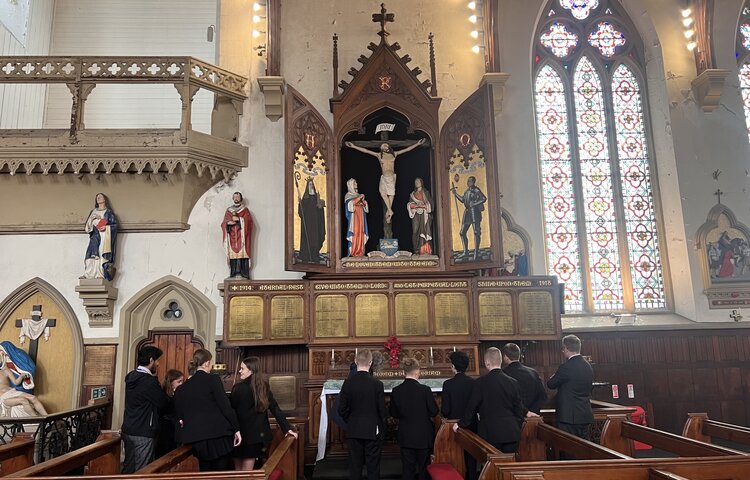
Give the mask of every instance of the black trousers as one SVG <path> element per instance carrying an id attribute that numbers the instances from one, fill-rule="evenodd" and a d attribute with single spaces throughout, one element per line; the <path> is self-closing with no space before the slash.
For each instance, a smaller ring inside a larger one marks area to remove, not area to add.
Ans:
<path id="1" fill-rule="evenodd" d="M 349 480 L 361 480 L 362 476 L 362 468 L 366 463 L 367 471 L 367 480 L 380 480 L 380 474 L 381 446 L 381 440 L 371 440 L 347 438 L 347 444 L 349 451 Z"/>
<path id="2" fill-rule="evenodd" d="M 510 442 L 508 443 L 492 443 L 492 445 L 503 453 L 514 453 L 517 451 L 519 442 Z"/>
<path id="3" fill-rule="evenodd" d="M 201 472 L 220 471 L 226 471 L 233 470 L 233 465 L 230 453 L 221 457 L 215 459 L 209 460 L 198 460 L 199 465 L 199 469 Z"/>
<path id="4" fill-rule="evenodd" d="M 403 480 L 414 480 L 416 478 L 420 480 L 429 480 L 430 478 L 427 472 L 426 468 L 429 462 L 429 449 L 421 449 L 405 448 L 401 447 L 400 450 L 402 465 L 402 476 Z"/>

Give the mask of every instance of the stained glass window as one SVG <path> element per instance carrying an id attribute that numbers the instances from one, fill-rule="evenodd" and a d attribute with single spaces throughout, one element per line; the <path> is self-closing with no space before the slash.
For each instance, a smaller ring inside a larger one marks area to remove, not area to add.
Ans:
<path id="1" fill-rule="evenodd" d="M 598 49 L 603 56 L 608 57 L 615 55 L 617 48 L 623 46 L 626 42 L 624 34 L 622 32 L 618 31 L 608 22 L 605 21 L 598 23 L 596 30 L 591 32 L 588 37 L 589 44 Z"/>
<path id="2" fill-rule="evenodd" d="M 578 35 L 569 31 L 564 24 L 554 23 L 550 25 L 549 30 L 541 35 L 541 43 L 547 48 L 556 56 L 561 58 L 568 56 L 578 43 Z"/>
<path id="3" fill-rule="evenodd" d="M 750 9 L 746 3 L 741 14 L 737 35 L 737 57 L 739 65 L 739 71 L 740 89 L 743 103 L 747 129 L 750 140 Z"/>
<path id="4" fill-rule="evenodd" d="M 537 67 L 535 82 L 535 103 L 545 221 L 548 273 L 557 276 L 565 283 L 565 312 L 635 311 L 667 308 L 657 216 L 654 195 L 648 133 L 642 98 L 644 87 L 639 79 L 637 68 L 639 38 L 630 35 L 634 30 L 616 0 L 591 2 L 554 0 L 548 8 L 559 6 L 567 10 L 546 21 L 538 30 Z M 563 40 L 564 36 L 588 31 L 588 42 L 581 45 Z M 750 93 L 750 67 L 748 63 L 746 78 Z M 748 92 L 746 106 L 750 113 L 750 96 Z M 593 11 L 601 5 L 599 13 Z"/>
<path id="5" fill-rule="evenodd" d="M 589 16 L 591 11 L 595 9 L 599 6 L 599 0 L 561 0 L 560 5 L 571 12 L 571 13 L 576 19 L 581 20 L 585 19 Z"/>

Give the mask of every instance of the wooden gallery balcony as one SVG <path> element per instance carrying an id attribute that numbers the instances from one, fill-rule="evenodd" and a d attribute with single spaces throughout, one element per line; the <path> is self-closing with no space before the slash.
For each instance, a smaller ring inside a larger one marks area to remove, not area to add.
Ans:
<path id="1" fill-rule="evenodd" d="M 63 233 L 81 230 L 97 192 L 107 193 L 120 223 L 120 231 L 181 231 L 189 228 L 188 217 L 198 199 L 217 182 L 229 180 L 247 164 L 248 150 L 237 142 L 239 121 L 246 95 L 247 78 L 191 57 L 0 57 L 0 83 L 65 84 L 73 97 L 69 128 L 0 130 L 0 217 L 0 234 L 37 233 Z M 173 85 L 176 89 L 174 104 L 177 110 L 177 95 L 181 101 L 181 112 L 174 111 L 175 128 L 114 128 L 86 129 L 86 99 L 96 95 L 96 86 L 106 84 L 143 85 Z M 210 135 L 193 130 L 191 124 L 193 98 L 201 88 L 213 92 Z M 181 119 L 177 128 L 177 114 Z"/>

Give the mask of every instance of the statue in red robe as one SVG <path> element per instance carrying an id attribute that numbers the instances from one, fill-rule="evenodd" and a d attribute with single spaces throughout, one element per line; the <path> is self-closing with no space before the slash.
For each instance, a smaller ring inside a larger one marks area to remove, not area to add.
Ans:
<path id="1" fill-rule="evenodd" d="M 243 197 L 240 192 L 233 193 L 233 202 L 235 203 L 226 210 L 222 224 L 223 239 L 226 252 L 230 267 L 230 278 L 250 278 L 251 238 L 253 223 L 251 214 L 245 205 Z"/>
<path id="2" fill-rule="evenodd" d="M 346 237 L 348 242 L 348 257 L 360 257 L 365 256 L 365 247 L 369 234 L 366 215 L 370 210 L 363 194 L 358 193 L 356 180 L 352 178 L 347 181 L 347 185 L 348 191 L 344 197 L 346 219 L 348 224 Z"/>

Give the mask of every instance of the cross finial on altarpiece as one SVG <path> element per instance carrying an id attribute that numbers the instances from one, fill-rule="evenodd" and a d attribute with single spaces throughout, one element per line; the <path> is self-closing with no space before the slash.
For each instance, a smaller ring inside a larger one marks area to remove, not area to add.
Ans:
<path id="1" fill-rule="evenodd" d="M 380 31 L 377 34 L 381 36 L 383 42 L 389 34 L 386 30 L 386 24 L 395 21 L 395 13 L 388 13 L 384 3 L 381 3 L 381 9 L 380 13 L 372 14 L 372 21 L 376 23 L 380 23 L 381 27 Z"/>
<path id="2" fill-rule="evenodd" d="M 725 193 L 719 189 L 717 189 L 714 193 L 718 198 L 718 203 L 721 204 L 721 196 Z"/>

